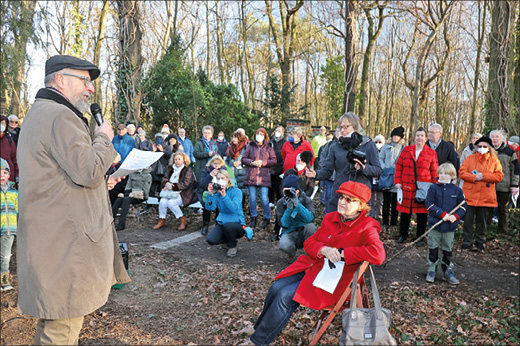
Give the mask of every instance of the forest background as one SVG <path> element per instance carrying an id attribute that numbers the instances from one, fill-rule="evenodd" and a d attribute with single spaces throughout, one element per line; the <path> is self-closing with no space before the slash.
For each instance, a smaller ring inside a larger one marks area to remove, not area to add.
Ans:
<path id="1" fill-rule="evenodd" d="M 429 1 L 285 1 L 177 1 L 173 0 L 155 1 L 81 1 L 1 0 L 1 53 L 0 110 L 2 114 L 17 114 L 22 120 L 43 82 L 45 59 L 56 54 L 69 54 L 92 61 L 102 69 L 93 100 L 101 104 L 105 118 L 110 118 L 113 124 L 120 122 L 141 124 L 153 134 L 165 123 L 174 128 L 185 127 L 192 138 L 199 135 L 202 126 L 210 124 L 228 134 L 242 126 L 249 134 L 261 125 L 269 130 L 291 118 L 298 118 L 334 129 L 338 118 L 347 110 L 359 114 L 368 136 L 382 134 L 386 137 L 394 127 L 401 125 L 407 129 L 407 137 L 418 126 L 427 126 L 437 121 L 444 127 L 444 139 L 451 139 L 459 149 L 466 145 L 472 133 L 501 128 L 513 136 L 520 133 L 520 21 L 518 1 L 459 1 L 451 0 Z"/>

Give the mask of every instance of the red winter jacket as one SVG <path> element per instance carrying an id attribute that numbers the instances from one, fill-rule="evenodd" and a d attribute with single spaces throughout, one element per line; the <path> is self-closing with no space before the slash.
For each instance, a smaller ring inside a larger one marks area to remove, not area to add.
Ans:
<path id="1" fill-rule="evenodd" d="M 426 145 L 424 147 L 416 161 L 416 145 L 411 145 L 404 148 L 401 153 L 396 164 L 395 173 L 395 184 L 401 184 L 403 193 L 403 202 L 397 205 L 397 210 L 406 213 L 410 213 L 410 206 L 412 209 L 411 213 L 428 213 L 425 204 L 416 204 L 415 199 L 416 185 L 414 171 L 414 162 L 416 162 L 417 170 L 417 180 L 420 182 L 428 182 L 435 183 L 437 180 L 437 172 L 438 164 L 437 155 L 435 151 Z"/>
<path id="2" fill-rule="evenodd" d="M 338 212 L 332 212 L 325 215 L 320 228 L 304 242 L 304 248 L 307 255 L 301 255 L 298 260 L 277 275 L 275 280 L 290 276 L 303 271 L 306 272 L 294 296 L 293 300 L 305 306 L 318 310 L 336 303 L 344 292 L 361 262 L 366 260 L 375 265 L 381 265 L 385 258 L 385 252 L 383 244 L 379 237 L 380 229 L 379 223 L 362 211 L 360 216 L 353 221 L 342 223 Z M 324 264 L 324 256 L 317 256 L 323 246 L 338 248 L 344 248 L 345 267 L 341 279 L 333 294 L 327 292 L 312 285 L 314 281 Z"/>
<path id="3" fill-rule="evenodd" d="M 296 158 L 299 153 L 306 151 L 312 151 L 313 156 L 311 163 L 310 163 L 312 167 L 315 158 L 315 154 L 310 143 L 302 138 L 301 143 L 295 150 L 292 145 L 289 141 L 285 142 L 282 148 L 281 155 L 284 162 L 283 167 L 284 172 L 294 167 L 296 163 Z"/>

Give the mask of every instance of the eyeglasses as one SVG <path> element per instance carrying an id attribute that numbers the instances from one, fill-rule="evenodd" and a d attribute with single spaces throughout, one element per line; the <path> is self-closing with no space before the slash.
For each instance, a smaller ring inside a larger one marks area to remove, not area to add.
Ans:
<path id="1" fill-rule="evenodd" d="M 9 123 L 18 124 L 18 121 L 14 120 L 9 120 Z"/>
<path id="2" fill-rule="evenodd" d="M 348 203 L 356 202 L 360 201 L 358 199 L 345 195 L 339 195 L 339 201 L 344 201 Z"/>
<path id="3" fill-rule="evenodd" d="M 70 76 L 78 78 L 83 80 L 84 81 L 84 85 L 85 87 L 89 87 L 89 86 L 94 84 L 94 81 L 91 80 L 90 77 L 78 75 L 66 73 L 60 73 L 65 76 Z"/>
<path id="4" fill-rule="evenodd" d="M 340 130 L 346 130 L 350 127 L 352 127 L 352 125 L 350 124 L 346 124 L 348 125 L 344 125 L 340 126 Z"/>

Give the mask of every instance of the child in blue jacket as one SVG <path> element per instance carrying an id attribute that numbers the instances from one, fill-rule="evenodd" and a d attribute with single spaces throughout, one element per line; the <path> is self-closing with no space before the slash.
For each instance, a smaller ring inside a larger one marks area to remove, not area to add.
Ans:
<path id="1" fill-rule="evenodd" d="M 427 282 L 434 283 L 436 270 L 439 263 L 439 247 L 441 247 L 443 252 L 441 266 L 444 273 L 443 279 L 454 285 L 459 284 L 459 280 L 455 278 L 452 267 L 452 251 L 454 240 L 454 235 L 459 221 L 464 215 L 467 207 L 466 203 L 451 215 L 447 214 L 465 200 L 462 189 L 451 182 L 457 177 L 456 170 L 452 163 L 446 162 L 438 167 L 438 182 L 430 187 L 425 202 L 426 207 L 429 213 L 429 229 L 442 219 L 444 221 L 428 234 L 428 249 L 429 247 Z"/>

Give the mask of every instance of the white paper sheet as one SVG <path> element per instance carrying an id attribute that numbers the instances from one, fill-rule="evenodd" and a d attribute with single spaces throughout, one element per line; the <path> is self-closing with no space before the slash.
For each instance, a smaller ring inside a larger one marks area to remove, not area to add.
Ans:
<path id="1" fill-rule="evenodd" d="M 131 173 L 146 168 L 150 166 L 158 160 L 163 154 L 162 152 L 158 152 L 144 151 L 136 149 L 132 149 L 132 150 L 125 159 L 117 171 L 112 174 L 111 177 L 114 178 L 127 176 Z"/>
<path id="2" fill-rule="evenodd" d="M 334 263 L 335 268 L 331 269 L 329 265 L 329 260 L 325 257 L 323 267 L 316 277 L 313 283 L 314 286 L 324 290 L 332 294 L 335 290 L 338 284 L 343 272 L 345 262 L 339 261 Z"/>
<path id="3" fill-rule="evenodd" d="M 397 202 L 400 204 L 402 204 L 403 198 L 403 193 L 402 189 L 397 189 Z"/>

